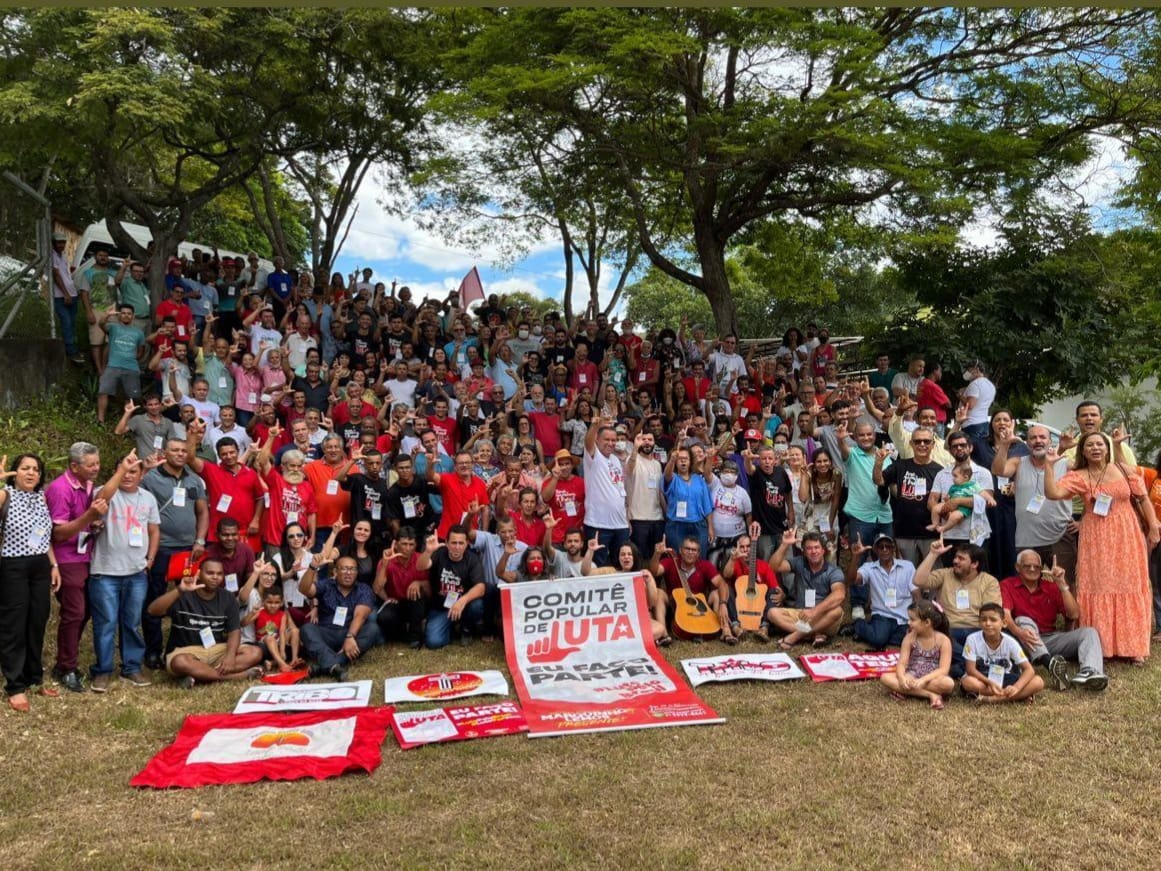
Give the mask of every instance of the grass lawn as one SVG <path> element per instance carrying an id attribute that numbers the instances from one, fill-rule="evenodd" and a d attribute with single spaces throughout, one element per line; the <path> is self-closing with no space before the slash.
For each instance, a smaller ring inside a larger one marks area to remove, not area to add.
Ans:
<path id="1" fill-rule="evenodd" d="M 34 698 L 31 715 L 0 712 L 0 868 L 362 868 L 380 864 L 405 868 L 734 868 L 773 865 L 784 868 L 1157 868 L 1153 823 L 1161 811 L 1156 785 L 1161 775 L 1153 729 L 1161 711 L 1156 665 L 1112 667 L 1110 688 L 1103 694 L 1045 691 L 1033 706 L 976 707 L 957 697 L 939 714 L 920 702 L 894 703 L 876 683 L 706 684 L 698 693 L 728 719 L 725 724 L 543 739 L 512 736 L 400 751 L 389 734 L 381 767 L 370 776 L 160 792 L 129 789 L 127 782 L 175 733 L 185 713 L 231 711 L 245 684 L 233 683 L 181 691 L 165 677 L 147 690 L 116 681 L 106 696 L 65 694 L 58 701 Z M 506 668 L 498 643 L 417 653 L 395 646 L 373 650 L 352 669 L 352 678 L 375 678 L 372 703 L 381 702 L 383 677 L 442 670 Z M 723 645 L 677 643 L 665 653 L 670 660 L 727 652 Z M 82 644 L 82 666 L 92 659 L 88 632 Z M 749 641 L 739 651 L 767 649 Z"/>

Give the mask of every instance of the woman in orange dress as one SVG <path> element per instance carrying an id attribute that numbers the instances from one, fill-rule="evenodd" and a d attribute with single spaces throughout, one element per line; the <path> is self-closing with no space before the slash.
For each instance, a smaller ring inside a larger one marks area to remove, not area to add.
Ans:
<path id="1" fill-rule="evenodd" d="M 1126 658 L 1141 665 L 1149 654 L 1152 620 L 1146 537 L 1142 534 L 1130 496 L 1145 496 L 1145 487 L 1138 467 L 1112 462 L 1112 441 L 1102 432 L 1085 433 L 1077 447 L 1074 468 L 1057 481 L 1052 467 L 1058 457 L 1049 454 L 1044 484 L 1046 497 L 1059 500 L 1081 497 L 1086 508 L 1080 526 L 1077 568 L 1077 595 L 1082 625 L 1097 628 L 1105 657 Z M 1148 549 L 1156 546 L 1161 537 L 1152 504 L 1146 499 L 1143 503 L 1149 526 Z"/>

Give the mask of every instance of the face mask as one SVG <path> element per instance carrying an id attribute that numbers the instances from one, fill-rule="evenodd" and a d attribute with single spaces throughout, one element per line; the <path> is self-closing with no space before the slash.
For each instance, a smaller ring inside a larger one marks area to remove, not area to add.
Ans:
<path id="1" fill-rule="evenodd" d="M 542 326 L 534 326 L 532 329 L 532 335 L 540 337 L 542 334 Z"/>
<path id="2" fill-rule="evenodd" d="M 529 574 L 539 574 L 544 568 L 544 561 L 532 559 L 527 562 L 527 569 Z"/>
<path id="3" fill-rule="evenodd" d="M 736 474 L 726 473 L 720 476 L 721 483 L 727 487 L 732 487 L 737 483 L 738 477 Z"/>
<path id="4" fill-rule="evenodd" d="M 518 332 L 518 337 L 521 339 L 527 339 L 529 336 L 529 331 L 526 329 L 520 329 Z"/>
<path id="5" fill-rule="evenodd" d="M 618 440 L 615 444 L 615 449 L 618 453 L 626 451 L 628 443 L 624 440 Z"/>
<path id="6" fill-rule="evenodd" d="M 646 455 L 651 455 L 654 451 L 654 445 L 650 444 L 645 444 L 647 445 L 642 445 L 639 449 L 639 453 Z"/>
<path id="7" fill-rule="evenodd" d="M 673 337 L 667 336 L 663 338 L 663 343 L 666 345 L 672 345 L 674 341 Z"/>
<path id="8" fill-rule="evenodd" d="M 970 382 L 975 377 L 971 370 L 964 370 L 962 374 L 963 379 Z"/>

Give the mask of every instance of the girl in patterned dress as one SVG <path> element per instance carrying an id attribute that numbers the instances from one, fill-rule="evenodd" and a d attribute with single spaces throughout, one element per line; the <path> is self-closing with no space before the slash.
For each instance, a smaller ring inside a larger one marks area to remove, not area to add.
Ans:
<path id="1" fill-rule="evenodd" d="M 943 710 L 944 697 L 954 690 L 954 680 L 949 676 L 952 654 L 952 644 L 947 634 L 948 622 L 937 604 L 926 600 L 921 600 L 908 609 L 909 631 L 902 643 L 899 659 L 894 672 L 882 675 L 881 682 L 890 690 L 892 698 L 900 701 L 909 696 L 927 699 L 934 710 Z"/>

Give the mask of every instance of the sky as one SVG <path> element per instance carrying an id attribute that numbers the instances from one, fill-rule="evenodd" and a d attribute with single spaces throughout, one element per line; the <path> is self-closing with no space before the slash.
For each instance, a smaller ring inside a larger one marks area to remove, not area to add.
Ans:
<path id="1" fill-rule="evenodd" d="M 478 267 L 485 292 L 501 294 L 523 290 L 539 298 L 561 300 L 564 283 L 564 264 L 559 236 L 550 234 L 529 248 L 528 253 L 507 267 L 496 266 L 500 254 L 495 247 L 474 251 L 459 247 L 422 228 L 417 220 L 388 213 L 379 203 L 392 196 L 384 184 L 369 173 L 357 196 L 358 211 L 335 267 L 347 277 L 356 269 L 373 268 L 373 281 L 383 280 L 389 287 L 393 278 L 413 289 L 413 298 L 443 297 L 457 286 L 473 265 Z M 1133 221 L 1132 213 L 1112 206 L 1119 182 L 1132 172 L 1122 146 L 1112 139 L 1101 137 L 1096 139 L 1096 155 L 1065 182 L 1073 192 L 1067 195 L 1088 208 L 1097 229 L 1109 231 Z M 972 245 L 987 245 L 997 238 L 993 215 L 984 214 L 962 231 L 961 238 Z M 617 277 L 614 269 L 602 275 L 602 303 L 611 298 L 611 284 Z M 574 298 L 584 304 L 585 294 L 574 292 Z"/>

